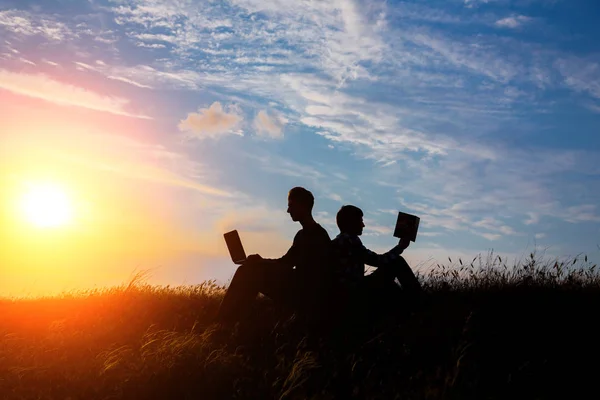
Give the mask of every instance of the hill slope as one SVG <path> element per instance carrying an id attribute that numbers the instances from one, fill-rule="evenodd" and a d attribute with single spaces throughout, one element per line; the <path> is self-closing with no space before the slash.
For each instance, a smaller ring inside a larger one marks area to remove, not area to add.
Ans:
<path id="1" fill-rule="evenodd" d="M 496 258 L 484 266 L 463 265 L 441 266 L 423 278 L 428 294 L 424 303 L 409 314 L 397 313 L 366 328 L 360 336 L 356 330 L 339 331 L 338 336 L 323 338 L 308 336 L 301 322 L 274 307 L 267 299 L 260 300 L 247 320 L 230 330 L 207 322 L 219 305 L 222 289 L 211 282 L 189 287 L 155 287 L 134 281 L 129 286 L 41 299 L 0 299 L 0 399 L 263 399 L 278 398 L 461 399 L 545 398 L 598 396 L 596 363 L 600 355 L 600 328 L 596 322 L 600 300 L 600 281 L 594 267 L 583 263 L 573 270 L 563 263 L 539 265 L 533 257 L 525 263 L 510 269 Z"/>

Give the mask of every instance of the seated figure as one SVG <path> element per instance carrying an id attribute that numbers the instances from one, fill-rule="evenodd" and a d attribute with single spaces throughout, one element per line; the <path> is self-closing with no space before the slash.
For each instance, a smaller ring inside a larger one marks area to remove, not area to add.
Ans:
<path id="1" fill-rule="evenodd" d="M 313 219 L 312 212 L 314 198 L 311 192 L 301 187 L 295 187 L 288 192 L 288 212 L 292 220 L 301 224 L 302 228 L 295 236 L 291 247 L 285 255 L 277 259 L 265 259 L 257 254 L 248 256 L 246 261 L 236 270 L 219 309 L 218 320 L 227 323 L 235 322 L 245 316 L 257 294 L 261 293 L 292 310 L 303 313 L 314 313 L 327 295 L 329 283 L 333 280 L 333 272 L 330 260 L 331 240 L 326 230 Z"/>
<path id="2" fill-rule="evenodd" d="M 395 300 L 415 298 L 422 290 L 421 285 L 410 267 L 401 255 L 409 245 L 409 240 L 401 239 L 397 245 L 384 254 L 378 254 L 366 248 L 359 237 L 365 227 L 362 210 L 356 206 L 344 205 L 337 214 L 336 221 L 341 233 L 332 242 L 332 249 L 336 262 L 336 275 L 342 296 L 351 300 L 350 313 L 358 307 L 369 313 L 379 311 L 374 308 L 396 308 L 399 304 L 389 304 Z M 365 264 L 377 268 L 374 272 L 365 276 Z M 400 287 L 394 282 L 397 278 Z"/>

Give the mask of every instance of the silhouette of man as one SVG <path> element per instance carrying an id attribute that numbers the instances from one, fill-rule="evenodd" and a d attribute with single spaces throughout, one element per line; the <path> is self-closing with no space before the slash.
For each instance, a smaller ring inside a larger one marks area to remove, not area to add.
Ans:
<path id="1" fill-rule="evenodd" d="M 314 198 L 311 192 L 301 187 L 295 187 L 288 192 L 288 212 L 292 220 L 301 224 L 302 228 L 295 236 L 291 247 L 284 256 L 278 259 L 265 259 L 257 254 L 248 256 L 246 261 L 237 269 L 221 304 L 219 311 L 218 320 L 225 322 L 233 322 L 240 319 L 248 310 L 258 293 L 262 293 L 275 301 L 300 312 L 311 312 L 325 296 L 329 284 L 333 278 L 333 271 L 331 265 L 331 240 L 326 230 L 313 219 L 312 212 Z"/>
<path id="2" fill-rule="evenodd" d="M 401 293 L 408 296 L 414 296 L 422 291 L 421 286 L 410 267 L 401 255 L 410 244 L 410 240 L 400 239 L 399 243 L 385 254 L 378 254 L 366 248 L 359 237 L 362 233 L 365 226 L 361 209 L 351 205 L 345 205 L 337 212 L 336 221 L 341 233 L 332 242 L 332 249 L 336 259 L 336 276 L 340 285 L 345 292 L 350 294 L 354 301 L 360 301 L 362 305 L 369 304 L 384 304 L 391 307 L 384 301 L 376 301 L 387 299 L 400 288 L 393 281 L 397 278 L 402 288 Z M 378 268 L 372 273 L 365 276 L 365 264 Z"/>

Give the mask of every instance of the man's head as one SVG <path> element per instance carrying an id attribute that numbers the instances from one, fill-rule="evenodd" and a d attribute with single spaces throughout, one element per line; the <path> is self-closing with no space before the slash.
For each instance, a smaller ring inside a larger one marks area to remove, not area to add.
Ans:
<path id="1" fill-rule="evenodd" d="M 314 203 L 314 197 L 311 192 L 301 187 L 293 187 L 288 194 L 288 207 L 287 211 L 290 215 L 293 221 L 302 221 L 312 217 L 312 210 Z"/>
<path id="2" fill-rule="evenodd" d="M 346 233 L 354 235 L 361 235 L 365 226 L 363 220 L 363 213 L 361 209 L 355 206 L 351 205 L 345 205 L 341 207 L 336 216 L 336 221 L 341 233 Z"/>

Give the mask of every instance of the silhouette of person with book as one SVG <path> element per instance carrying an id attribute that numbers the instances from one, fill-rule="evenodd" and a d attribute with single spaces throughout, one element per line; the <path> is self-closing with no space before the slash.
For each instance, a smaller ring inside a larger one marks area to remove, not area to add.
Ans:
<path id="1" fill-rule="evenodd" d="M 225 323 L 239 320 L 247 313 L 258 293 L 262 293 L 275 301 L 296 311 L 310 313 L 315 310 L 326 296 L 329 285 L 333 278 L 333 271 L 331 265 L 331 239 L 326 230 L 313 219 L 312 212 L 314 198 L 311 192 L 301 187 L 295 187 L 288 192 L 288 212 L 292 220 L 301 224 L 302 228 L 296 234 L 291 247 L 285 255 L 277 259 L 265 259 L 257 254 L 248 256 L 246 260 L 236 271 L 220 306 L 218 320 Z"/>
<path id="2" fill-rule="evenodd" d="M 336 275 L 340 289 L 353 302 L 350 306 L 349 311 L 359 304 L 368 308 L 368 312 L 372 312 L 371 305 L 377 308 L 395 306 L 389 303 L 390 299 L 399 298 L 407 299 L 415 296 L 422 292 L 421 285 L 410 267 L 401 255 L 410 243 L 410 239 L 402 238 L 396 246 L 384 254 L 378 254 L 366 248 L 359 237 L 362 233 L 365 226 L 362 209 L 351 205 L 346 205 L 341 207 L 336 216 L 336 221 L 341 233 L 332 242 L 332 249 L 336 262 Z M 374 272 L 365 276 L 365 263 L 376 268 Z M 400 284 L 400 288 L 395 282 L 395 278 Z"/>

